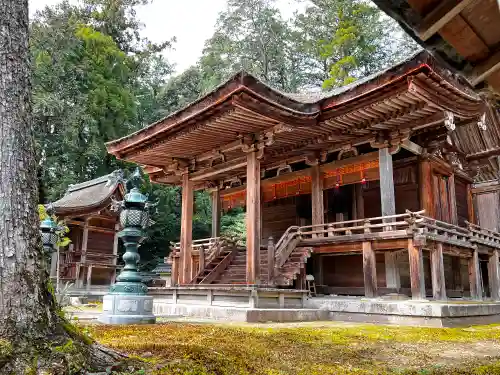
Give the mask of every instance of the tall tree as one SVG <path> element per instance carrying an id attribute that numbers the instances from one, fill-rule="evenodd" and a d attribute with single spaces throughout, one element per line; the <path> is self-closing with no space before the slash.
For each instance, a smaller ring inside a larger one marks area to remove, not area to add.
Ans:
<path id="1" fill-rule="evenodd" d="M 86 345 L 78 334 L 67 325 L 57 313 L 55 302 L 48 290 L 47 272 L 42 268 L 44 262 L 38 234 L 36 162 L 34 137 L 31 107 L 30 72 L 28 45 L 28 0 L 0 0 L 0 42 L 2 46 L 0 53 L 0 149 L 0 263 L 0 373 L 11 374 L 39 373 L 43 370 L 63 374 L 69 373 L 71 365 L 84 366 L 90 363 L 91 347 Z M 54 351 L 55 346 L 66 346 L 69 350 L 70 342 L 72 353 Z M 109 360 L 111 358 L 99 356 L 93 358 Z"/>
<path id="2" fill-rule="evenodd" d="M 290 29 L 288 23 L 283 20 L 274 0 L 228 0 L 227 9 L 221 13 L 218 19 L 215 33 L 206 43 L 200 63 L 205 75 L 204 79 L 208 86 L 214 86 L 234 72 L 243 69 L 252 73 L 277 88 L 282 90 L 291 91 L 296 89 L 293 84 L 293 78 L 296 72 L 289 58 L 290 38 Z"/>
<path id="3" fill-rule="evenodd" d="M 305 74 L 307 83 L 313 85 L 322 85 L 326 88 L 338 87 L 352 82 L 358 78 L 371 74 L 408 56 L 418 48 L 416 44 L 405 35 L 396 23 L 385 15 L 371 3 L 364 0 L 312 0 L 310 4 L 303 13 L 296 15 L 294 22 L 294 37 L 296 50 L 302 64 L 302 70 Z"/>
<path id="4" fill-rule="evenodd" d="M 139 25 L 132 7 L 145 2 L 132 0 L 86 0 L 78 5 L 72 5 L 66 1 L 38 13 L 31 25 L 31 48 L 34 64 L 34 109 L 39 158 L 42 169 L 43 183 L 49 199 L 58 199 L 70 184 L 94 178 L 110 172 L 121 164 L 107 154 L 104 144 L 110 140 L 118 138 L 139 129 L 152 120 L 159 90 L 172 67 L 157 53 L 169 44 L 155 45 L 139 37 Z"/>

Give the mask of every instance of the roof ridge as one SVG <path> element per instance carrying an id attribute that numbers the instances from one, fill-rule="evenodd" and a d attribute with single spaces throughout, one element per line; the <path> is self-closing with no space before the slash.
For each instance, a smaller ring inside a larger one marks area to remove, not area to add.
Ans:
<path id="1" fill-rule="evenodd" d="M 120 182 L 123 177 L 123 171 L 120 169 L 118 169 L 109 174 L 91 180 L 76 184 L 70 184 L 65 194 L 66 195 L 73 192 L 104 183 L 115 186 Z"/>

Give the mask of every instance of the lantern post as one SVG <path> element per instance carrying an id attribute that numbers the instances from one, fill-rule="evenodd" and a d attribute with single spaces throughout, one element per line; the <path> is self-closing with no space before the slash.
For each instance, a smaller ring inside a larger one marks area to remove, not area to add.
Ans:
<path id="1" fill-rule="evenodd" d="M 143 324 L 155 323 L 156 319 L 152 312 L 153 306 L 153 297 L 147 295 L 148 287 L 143 283 L 137 267 L 140 257 L 137 249 L 146 236 L 144 231 L 149 225 L 150 217 L 149 210 L 153 205 L 148 202 L 148 197 L 141 193 L 139 189 L 143 180 L 138 167 L 128 182 L 133 186 L 126 194 L 123 201 L 115 202 L 114 209 L 120 212 L 120 223 L 123 229 L 117 234 L 123 242 L 125 249 L 123 257 L 125 266 L 117 278 L 115 284 L 110 287 L 110 292 L 103 299 L 103 312 L 99 318 L 100 322 L 107 324 Z"/>

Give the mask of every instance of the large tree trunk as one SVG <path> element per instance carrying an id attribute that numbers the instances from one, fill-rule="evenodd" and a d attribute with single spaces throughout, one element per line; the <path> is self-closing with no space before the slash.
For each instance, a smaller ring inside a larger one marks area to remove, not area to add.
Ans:
<path id="1" fill-rule="evenodd" d="M 0 373 L 16 374 L 37 373 L 46 368 L 63 375 L 70 367 L 91 365 L 96 346 L 85 344 L 82 336 L 59 315 L 53 297 L 48 291 L 48 272 L 42 268 L 43 263 L 39 232 L 37 209 L 37 180 L 30 94 L 30 69 L 28 49 L 28 0 L 0 0 L 0 339 Z M 112 357 L 98 356 L 98 360 L 103 359 L 102 364 Z M 59 350 L 51 350 L 58 346 Z"/>

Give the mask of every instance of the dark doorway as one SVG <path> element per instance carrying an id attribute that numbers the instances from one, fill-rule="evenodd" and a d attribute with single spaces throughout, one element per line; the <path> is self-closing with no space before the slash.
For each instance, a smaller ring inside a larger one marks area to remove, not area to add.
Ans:
<path id="1" fill-rule="evenodd" d="M 325 206 L 327 210 L 326 218 L 327 222 L 335 222 L 349 220 L 353 219 L 353 205 L 354 185 L 345 185 L 338 188 L 329 189 L 325 191 L 326 199 Z"/>

